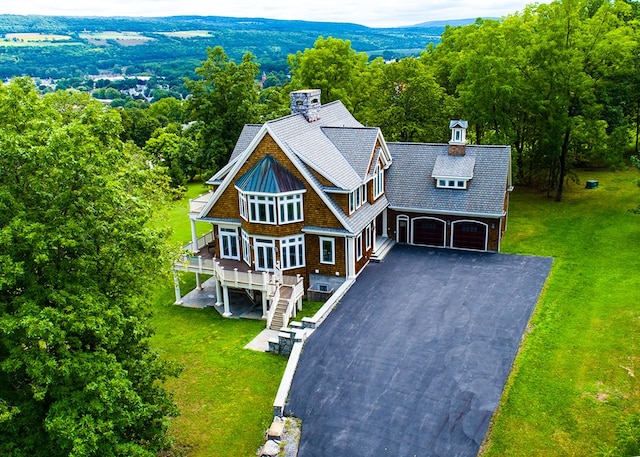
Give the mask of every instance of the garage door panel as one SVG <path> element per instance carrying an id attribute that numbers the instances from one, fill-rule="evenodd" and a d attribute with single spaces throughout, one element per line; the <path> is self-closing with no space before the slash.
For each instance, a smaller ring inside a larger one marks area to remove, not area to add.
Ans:
<path id="1" fill-rule="evenodd" d="M 486 250 L 486 242 L 487 228 L 484 224 L 468 221 L 470 222 L 458 222 L 453 224 L 453 241 L 452 246 L 458 248 L 482 250 Z"/>
<path id="2" fill-rule="evenodd" d="M 413 243 L 418 245 L 435 246 L 444 246 L 445 234 L 445 222 L 435 219 L 426 219 L 422 218 L 413 220 Z"/>

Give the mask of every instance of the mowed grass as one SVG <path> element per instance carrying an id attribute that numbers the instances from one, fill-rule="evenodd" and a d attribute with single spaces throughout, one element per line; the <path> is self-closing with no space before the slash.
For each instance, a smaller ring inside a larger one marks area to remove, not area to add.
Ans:
<path id="1" fill-rule="evenodd" d="M 614 444 L 616 427 L 622 415 L 640 411 L 640 391 L 636 378 L 640 373 L 640 216 L 628 212 L 640 202 L 640 190 L 634 182 L 640 175 L 634 171 L 581 173 L 582 185 L 569 185 L 563 202 L 557 203 L 529 189 L 517 188 L 511 198 L 509 227 L 502 246 L 503 253 L 554 256 L 553 267 L 510 377 L 498 411 L 494 418 L 483 456 L 593 456 L 604 446 Z M 199 456 L 254 456 L 272 416 L 271 406 L 286 362 L 282 357 L 242 349 L 264 326 L 262 322 L 222 319 L 213 309 L 195 310 L 174 306 L 173 286 L 167 281 L 160 285 L 153 321 L 158 330 L 152 344 L 167 358 L 186 367 L 180 377 L 167 383 L 182 411 L 182 415 L 172 421 L 171 433 L 176 439 L 178 455 Z M 174 230 L 175 244 L 185 244 L 191 237 L 187 214 L 187 199 L 175 203 L 164 219 Z M 191 199 L 207 189 L 198 184 L 189 186 L 187 197 Z M 585 179 L 597 179 L 601 185 L 595 190 L 583 189 Z M 183 293 L 195 284 L 192 276 L 183 275 Z M 305 314 L 311 314 L 320 304 L 305 305 Z M 199 235 L 211 227 L 204 224 L 198 227 Z"/>
<path id="2" fill-rule="evenodd" d="M 184 368 L 179 378 L 170 380 L 166 383 L 181 411 L 181 415 L 171 421 L 170 433 L 175 441 L 175 449 L 171 455 L 196 457 L 225 456 L 247 456 L 255 454 L 273 417 L 273 402 L 287 360 L 280 356 L 243 349 L 265 326 L 263 322 L 222 318 L 214 309 L 192 309 L 175 306 L 173 285 L 169 278 L 164 277 L 158 284 L 152 322 L 156 329 L 152 343 L 165 359 L 179 363 Z M 188 198 L 193 198 L 208 190 L 200 184 L 193 184 L 188 187 L 186 199 L 175 202 L 163 217 L 163 223 L 174 228 L 173 238 L 176 246 L 185 244 L 192 238 L 188 218 Z M 195 287 L 194 275 L 185 274 L 181 276 L 183 294 Z M 200 235 L 211 229 L 210 224 L 198 224 L 198 231 Z"/>
<path id="3" fill-rule="evenodd" d="M 627 211 L 640 203 L 640 190 L 634 182 L 640 175 L 637 171 L 620 172 L 585 172 L 581 174 L 582 184 L 569 186 L 562 203 L 557 203 L 527 189 L 517 188 L 511 198 L 509 227 L 503 242 L 503 252 L 554 257 L 554 264 L 544 292 L 538 304 L 493 422 L 484 456 L 594 456 L 605 446 L 614 444 L 616 427 L 622 415 L 640 411 L 640 390 L 637 378 L 640 374 L 640 216 Z M 600 188 L 592 190 L 583 189 L 585 179 L 598 179 Z"/>

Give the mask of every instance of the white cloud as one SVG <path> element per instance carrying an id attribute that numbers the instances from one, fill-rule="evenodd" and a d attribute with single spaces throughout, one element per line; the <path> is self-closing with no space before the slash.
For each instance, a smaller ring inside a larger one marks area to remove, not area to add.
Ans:
<path id="1" fill-rule="evenodd" d="M 0 6 L 0 14 L 70 15 L 77 16 L 148 16 L 201 15 L 243 17 L 264 17 L 278 19 L 292 19 L 339 22 L 350 22 L 375 27 L 390 27 L 408 25 L 434 20 L 483 17 L 500 17 L 523 9 L 528 2 L 521 0 L 485 1 L 480 3 L 467 0 L 405 0 L 401 2 L 391 2 L 387 0 L 352 0 L 348 1 L 332 0 L 308 0 L 304 3 L 297 0 L 235 0 L 222 2 L 210 0 L 193 0 L 186 2 L 182 0 L 111 0 L 95 2 L 88 2 L 84 0 L 62 0 L 58 1 L 44 0 L 10 1 L 4 0 Z"/>

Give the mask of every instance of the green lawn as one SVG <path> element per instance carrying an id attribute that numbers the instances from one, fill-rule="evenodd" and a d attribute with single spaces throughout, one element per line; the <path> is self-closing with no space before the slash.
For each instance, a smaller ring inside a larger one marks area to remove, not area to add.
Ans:
<path id="1" fill-rule="evenodd" d="M 485 456 L 595 456 L 603 446 L 615 443 L 615 428 L 622 414 L 640 411 L 640 393 L 635 372 L 640 376 L 640 216 L 626 211 L 640 202 L 640 191 L 633 181 L 639 177 L 637 172 L 586 172 L 581 174 L 582 185 L 570 185 L 563 202 L 557 203 L 525 189 L 517 189 L 512 195 L 509 228 L 503 242 L 503 252 L 551 256 L 555 259 L 547 285 L 532 319 L 529 332 L 522 347 L 494 422 Z M 601 185 L 595 190 L 583 189 L 585 179 L 597 179 Z"/>
<path id="2" fill-rule="evenodd" d="M 596 456 L 600 448 L 614 443 L 616 426 L 623 414 L 640 411 L 640 393 L 635 372 L 640 370 L 640 216 L 626 211 L 640 203 L 640 190 L 633 182 L 640 174 L 629 172 L 583 172 L 581 179 L 598 179 L 600 187 L 594 190 L 585 190 L 583 185 L 569 185 L 563 202 L 557 203 L 527 189 L 517 188 L 511 198 L 509 227 L 502 246 L 503 252 L 555 257 L 552 270 L 494 420 L 484 456 Z M 182 411 L 182 416 L 173 421 L 171 431 L 180 450 L 190 456 L 254 456 L 271 419 L 271 405 L 287 359 L 242 349 L 265 325 L 260 322 L 223 319 L 212 309 L 200 310 L 186 309 L 172 305 L 174 299 L 172 285 L 168 282 L 161 287 L 155 307 L 157 334 L 152 343 L 168 358 L 180 362 L 185 368 L 180 378 L 167 383 Z M 164 220 L 175 228 L 175 239 L 184 244 L 191 238 L 185 201 L 176 203 Z M 205 190 L 201 185 L 191 185 L 187 196 L 192 198 Z M 183 292 L 193 285 L 194 278 L 185 274 Z M 320 304 L 310 304 L 305 310 L 310 315 Z M 200 233 L 209 227 L 199 227 Z"/>
<path id="3" fill-rule="evenodd" d="M 154 307 L 153 325 L 157 328 L 152 343 L 166 359 L 177 362 L 185 368 L 179 378 L 170 380 L 167 384 L 181 410 L 181 416 L 173 420 L 170 432 L 177 444 L 173 455 L 194 457 L 227 456 L 247 456 L 255 454 L 273 417 L 273 402 L 287 360 L 280 356 L 248 350 L 242 348 L 265 327 L 264 322 L 221 318 L 214 309 L 190 309 L 172 305 L 175 299 L 172 283 L 166 278 L 161 284 Z M 200 184 L 191 184 L 184 200 L 175 202 L 163 218 L 164 223 L 174 228 L 173 238 L 176 246 L 186 244 L 191 238 L 188 216 L 188 200 L 208 190 Z M 181 278 L 183 294 L 195 287 L 194 275 L 184 274 Z M 198 234 L 211 230 L 210 224 L 198 224 Z"/>

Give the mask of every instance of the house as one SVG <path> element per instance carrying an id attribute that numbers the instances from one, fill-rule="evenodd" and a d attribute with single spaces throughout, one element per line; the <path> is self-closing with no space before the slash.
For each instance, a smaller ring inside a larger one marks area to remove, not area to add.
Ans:
<path id="1" fill-rule="evenodd" d="M 271 327 L 275 315 L 286 315 L 276 325 L 285 324 L 300 306 L 302 296 L 311 291 L 332 291 L 348 280 L 355 279 L 370 260 L 380 260 L 395 242 L 447 248 L 499 251 L 502 234 L 506 227 L 508 196 L 511 184 L 510 147 L 466 145 L 466 121 L 451 122 L 452 138 L 448 144 L 387 143 L 380 129 L 361 125 L 339 101 L 321 105 L 319 89 L 291 92 L 291 114 L 261 125 L 245 125 L 228 164 L 210 179 L 211 192 L 191 202 L 192 240 L 187 249 L 201 256 L 186 258 L 179 269 L 214 275 L 216 279 L 216 297 L 223 297 L 225 314 L 229 314 L 228 288 L 239 288 L 257 293 L 262 297 L 263 316 Z M 210 222 L 213 231 L 203 237 L 196 238 L 195 221 Z"/>

